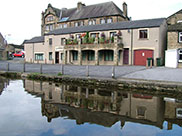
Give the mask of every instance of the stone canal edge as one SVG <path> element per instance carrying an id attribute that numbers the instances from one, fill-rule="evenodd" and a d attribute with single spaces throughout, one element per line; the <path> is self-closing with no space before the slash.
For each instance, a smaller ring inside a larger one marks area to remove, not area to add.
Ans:
<path id="1" fill-rule="evenodd" d="M 132 89 L 133 91 L 136 89 L 143 90 L 141 91 L 147 93 L 150 89 L 150 94 L 151 92 L 170 93 L 176 93 L 178 94 L 182 92 L 182 84 L 179 82 L 155 81 L 157 80 L 142 80 L 138 79 L 122 78 L 118 79 L 106 78 L 102 78 L 84 77 L 66 76 L 67 75 L 57 76 L 45 74 L 31 73 L 26 73 L 10 72 L 0 71 L 0 76 L 12 78 L 30 79 L 34 80 L 47 81 L 51 82 L 60 83 L 73 84 L 71 85 L 77 84 L 77 85 L 85 87 L 85 86 L 90 87 L 103 88 L 101 89 L 107 88 L 107 90 L 110 89 L 116 89 L 120 90 L 127 89 Z"/>

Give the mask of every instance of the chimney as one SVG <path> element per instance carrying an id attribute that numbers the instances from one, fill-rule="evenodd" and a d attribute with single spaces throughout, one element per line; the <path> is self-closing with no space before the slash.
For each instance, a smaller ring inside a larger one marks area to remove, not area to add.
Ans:
<path id="1" fill-rule="evenodd" d="M 84 5 L 85 7 L 85 4 L 83 4 L 80 2 L 78 2 L 77 5 L 77 10 L 81 10 Z"/>
<path id="2" fill-rule="evenodd" d="M 125 17 L 129 16 L 127 14 L 127 5 L 124 1 L 123 6 L 123 13 Z"/>

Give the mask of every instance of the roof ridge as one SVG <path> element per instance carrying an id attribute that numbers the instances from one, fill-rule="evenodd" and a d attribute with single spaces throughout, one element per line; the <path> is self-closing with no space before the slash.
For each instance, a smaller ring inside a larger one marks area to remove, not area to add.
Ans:
<path id="1" fill-rule="evenodd" d="M 168 17 L 166 18 L 169 18 L 174 15 L 182 11 L 182 9 L 180 9 L 180 10 L 176 12 Z"/>

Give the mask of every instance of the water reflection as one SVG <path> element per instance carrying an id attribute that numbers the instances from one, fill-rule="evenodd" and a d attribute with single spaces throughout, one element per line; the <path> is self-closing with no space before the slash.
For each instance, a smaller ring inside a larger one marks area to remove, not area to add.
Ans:
<path id="1" fill-rule="evenodd" d="M 7 85 L 9 85 L 9 80 L 5 78 L 1 77 L 0 78 L 0 96 L 3 92 L 5 87 L 6 89 Z"/>
<path id="2" fill-rule="evenodd" d="M 76 120 L 76 124 L 81 124 L 88 123 L 101 125 L 107 127 L 113 126 L 116 122 L 120 122 L 121 129 L 125 126 L 126 122 L 131 122 L 155 126 L 162 129 L 164 121 L 167 121 L 167 129 L 171 130 L 174 123 L 182 127 L 182 119 L 181 121 L 182 113 L 182 104 L 180 100 L 176 101 L 175 99 L 164 98 L 155 96 L 144 95 L 140 94 L 133 94 L 128 92 L 113 90 L 104 90 L 92 88 L 85 88 L 77 86 L 64 85 L 60 85 L 52 83 L 31 81 L 29 80 L 24 80 L 24 86 L 27 92 L 38 97 L 41 97 L 42 115 L 47 117 L 47 121 L 50 122 L 55 118 L 61 117 L 65 117 L 69 119 Z"/>

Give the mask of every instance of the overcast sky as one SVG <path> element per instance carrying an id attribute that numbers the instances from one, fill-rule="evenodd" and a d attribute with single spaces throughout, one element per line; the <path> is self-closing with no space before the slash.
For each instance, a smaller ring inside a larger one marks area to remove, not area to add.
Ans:
<path id="1" fill-rule="evenodd" d="M 47 7 L 48 3 L 51 3 L 53 7 L 60 8 L 60 9 L 64 7 L 67 8 L 72 8 L 76 7 L 78 1 L 87 4 L 85 5 L 89 5 L 106 2 L 110 1 L 108 0 L 54 0 L 1 0 L 0 5 L 0 13 L 1 17 L 0 24 L 0 31 L 5 38 L 7 39 L 8 43 L 20 44 L 26 39 L 30 39 L 35 36 L 40 36 L 41 34 L 41 13 L 43 10 L 44 12 Z M 133 20 L 145 19 L 156 18 L 167 17 L 178 11 L 182 8 L 182 0 L 113 0 L 113 1 L 118 7 L 122 9 L 122 3 L 125 2 L 128 4 L 128 16 L 133 18 L 131 19 Z"/>

